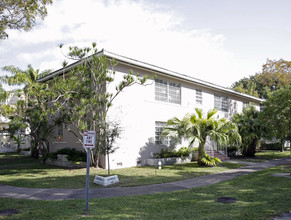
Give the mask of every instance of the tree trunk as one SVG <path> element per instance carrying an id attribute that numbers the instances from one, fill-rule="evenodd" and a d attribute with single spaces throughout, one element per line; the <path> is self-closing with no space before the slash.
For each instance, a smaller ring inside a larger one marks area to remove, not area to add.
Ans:
<path id="1" fill-rule="evenodd" d="M 198 164 L 201 164 L 201 160 L 203 157 L 205 153 L 205 141 L 204 141 L 200 143 L 198 147 Z"/>
<path id="2" fill-rule="evenodd" d="M 35 159 L 38 159 L 39 158 L 39 154 L 38 145 L 39 144 L 35 143 L 31 150 L 31 157 Z"/>
<path id="3" fill-rule="evenodd" d="M 284 140 L 282 138 L 280 142 L 281 142 L 281 150 L 279 151 L 284 152 Z"/>
<path id="4" fill-rule="evenodd" d="M 38 141 L 37 137 L 33 136 L 32 135 L 31 148 L 31 157 L 35 159 L 38 159 L 39 158 L 39 154 Z"/>
<path id="5" fill-rule="evenodd" d="M 110 167 L 109 154 L 107 150 L 107 157 L 108 171 L 108 176 L 110 176 Z"/>
<path id="6" fill-rule="evenodd" d="M 255 154 L 257 143 L 258 142 L 257 139 L 253 139 L 252 141 L 245 150 L 242 151 L 244 152 L 242 152 L 245 157 L 254 157 L 255 155 Z"/>

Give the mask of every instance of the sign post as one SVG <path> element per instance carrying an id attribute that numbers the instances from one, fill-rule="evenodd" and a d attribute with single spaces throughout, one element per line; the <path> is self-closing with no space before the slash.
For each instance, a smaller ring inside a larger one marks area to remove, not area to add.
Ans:
<path id="1" fill-rule="evenodd" d="M 86 182 L 85 199 L 85 211 L 88 212 L 89 208 L 88 202 L 89 198 L 89 186 L 90 180 L 89 176 L 90 166 L 90 159 L 91 149 L 95 148 L 95 138 L 96 132 L 94 131 L 89 131 L 85 130 L 83 136 L 83 146 L 87 152 L 86 169 Z"/>

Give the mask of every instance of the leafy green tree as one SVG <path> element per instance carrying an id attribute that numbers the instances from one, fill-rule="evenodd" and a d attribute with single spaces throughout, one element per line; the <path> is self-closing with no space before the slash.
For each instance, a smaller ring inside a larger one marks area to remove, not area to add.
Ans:
<path id="1" fill-rule="evenodd" d="M 15 110 L 16 109 L 12 106 L 8 106 L 10 105 L 5 104 L 5 102 L 9 95 L 9 92 L 5 91 L 2 86 L 2 84 L 0 84 L 0 116 L 9 117 L 11 113 L 12 114 Z"/>
<path id="2" fill-rule="evenodd" d="M 265 63 L 262 68 L 262 72 L 249 77 L 250 78 L 244 78 L 236 82 L 232 85 L 232 89 L 239 92 L 266 99 L 270 93 L 282 88 L 287 85 L 291 84 L 291 62 L 282 59 L 278 60 L 271 60 L 267 59 L 266 65 Z"/>
<path id="3" fill-rule="evenodd" d="M 85 47 L 87 48 L 70 47 L 69 49 L 68 58 L 78 61 L 77 65 L 66 73 L 64 71 L 62 75 L 54 79 L 56 89 L 51 89 L 56 93 L 51 96 L 57 98 L 52 101 L 61 113 L 63 121 L 68 131 L 75 135 L 75 137 L 79 139 L 80 143 L 83 143 L 83 130 L 92 130 L 96 131 L 96 139 L 94 152 L 91 156 L 91 161 L 93 166 L 98 166 L 98 164 L 100 153 L 104 152 L 104 148 L 109 146 L 106 139 L 110 133 L 107 128 L 109 124 L 107 114 L 114 101 L 125 88 L 137 83 L 144 84 L 148 77 L 140 77 L 135 75 L 131 72 L 125 74 L 123 78 L 115 88 L 115 92 L 110 92 L 109 86 L 113 84 L 115 77 L 115 73 L 114 68 L 116 64 L 115 60 L 111 60 L 104 56 L 97 56 L 96 44 L 92 43 L 92 48 Z M 111 151 L 107 149 L 106 152 L 108 153 Z M 61 49 L 64 45 L 60 45 Z"/>
<path id="4" fill-rule="evenodd" d="M 265 129 L 265 127 L 262 123 L 260 119 L 260 112 L 256 110 L 254 106 L 250 105 L 246 108 L 244 108 L 242 113 L 238 113 L 233 116 L 231 120 L 238 125 L 239 131 L 240 134 L 242 138 L 242 142 L 240 148 L 242 149 L 240 149 L 243 155 L 249 157 L 254 157 L 258 143 L 264 133 Z"/>
<path id="5" fill-rule="evenodd" d="M 25 95 L 25 102 L 18 106 L 18 110 L 21 106 L 21 111 L 19 111 L 12 117 L 9 128 L 11 135 L 14 135 L 19 129 L 29 127 L 30 131 L 30 135 L 32 142 L 32 157 L 38 158 L 40 149 L 41 149 L 44 154 L 48 153 L 49 147 L 48 137 L 51 133 L 54 128 L 54 119 L 49 119 L 48 113 L 53 112 L 52 107 L 48 105 L 50 90 L 47 84 L 38 82 L 37 77 L 39 73 L 39 70 L 34 70 L 31 65 L 28 65 L 28 69 L 24 71 L 19 68 L 12 66 L 5 66 L 3 69 L 11 74 L 10 76 L 6 76 L 1 79 L 10 85 L 20 85 L 24 86 L 23 90 Z"/>
<path id="6" fill-rule="evenodd" d="M 259 97 L 259 94 L 257 90 L 257 81 L 256 76 L 251 76 L 248 78 L 244 78 L 233 84 L 232 87 L 235 91 L 242 93 L 251 95 L 255 97 Z"/>
<path id="7" fill-rule="evenodd" d="M 206 165 L 204 160 L 205 150 L 205 144 L 208 138 L 217 143 L 226 146 L 239 144 L 241 140 L 236 124 L 233 123 L 223 118 L 218 120 L 213 117 L 218 112 L 215 109 L 208 111 L 206 117 L 203 117 L 203 112 L 201 109 L 195 108 L 195 114 L 188 114 L 181 120 L 175 117 L 175 118 L 168 120 L 167 125 L 163 133 L 166 135 L 182 137 L 189 139 L 191 145 L 193 145 L 196 140 L 199 142 L 198 151 L 198 163 L 202 165 Z"/>
<path id="8" fill-rule="evenodd" d="M 263 103 L 264 109 L 262 113 L 263 117 L 263 121 L 266 125 L 268 129 L 267 138 L 271 139 L 275 138 L 281 141 L 281 151 L 284 151 L 284 145 L 285 141 L 289 141 L 291 144 L 291 85 L 289 85 L 284 88 L 282 88 L 270 94 L 267 100 Z"/>
<path id="9" fill-rule="evenodd" d="M 4 39 L 8 38 L 7 29 L 22 29 L 28 32 L 34 25 L 39 16 L 42 20 L 47 15 L 47 11 L 46 6 L 52 4 L 52 0 L 1 0 L 0 5 L 0 39 Z"/>
<path id="10" fill-rule="evenodd" d="M 0 100 L 1 102 L 5 101 L 8 95 L 8 94 L 3 88 L 2 84 L 0 84 Z"/>

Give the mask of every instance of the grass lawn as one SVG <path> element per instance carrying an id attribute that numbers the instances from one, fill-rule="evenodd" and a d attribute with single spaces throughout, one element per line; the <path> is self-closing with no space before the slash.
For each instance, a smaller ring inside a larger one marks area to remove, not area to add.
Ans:
<path id="1" fill-rule="evenodd" d="M 20 154 L 14 153 L 0 153 L 0 166 L 7 165 L 11 165 L 27 163 L 31 164 L 32 163 L 38 163 L 38 161 L 36 160 L 32 160 L 31 157 L 27 156 L 24 156 Z"/>
<path id="2" fill-rule="evenodd" d="M 289 157 L 290 155 L 290 151 L 287 151 L 283 152 L 270 150 L 267 150 L 259 152 L 256 153 L 254 158 L 250 158 L 240 157 L 234 158 L 231 160 L 241 160 L 249 162 L 263 162 L 268 160 L 284 158 L 285 157 Z"/>
<path id="3" fill-rule="evenodd" d="M 38 201 L 11 199 L 0 199 L 0 210 L 7 209 L 15 209 L 20 213 L 15 215 L 10 216 L 9 219 L 86 219 L 169 219 L 213 219 L 217 220 L 224 219 L 271 219 L 285 212 L 291 211 L 291 179 L 283 177 L 275 177 L 270 174 L 277 173 L 286 172 L 285 166 L 279 166 L 242 176 L 235 179 L 218 184 L 186 190 L 174 192 L 149 195 L 102 199 L 90 199 L 89 204 L 90 215 L 84 215 L 85 200 L 51 201 Z M 233 197 L 239 200 L 235 203 L 231 203 L 227 204 L 216 202 L 216 198 L 224 196 Z"/>
<path id="4" fill-rule="evenodd" d="M 34 160 L 24 156 L 20 157 L 15 154 L 11 154 L 0 155 L 0 184 L 3 184 L 15 186 L 37 188 L 85 188 L 85 181 L 86 169 L 67 169 L 54 166 L 44 165 L 40 161 Z M 133 186 L 169 182 L 192 178 L 204 175 L 220 172 L 229 169 L 237 168 L 243 166 L 243 165 L 231 163 L 224 163 L 217 167 L 199 167 L 195 161 L 191 163 L 167 166 L 163 166 L 161 170 L 156 169 L 156 167 L 143 166 L 143 167 L 124 168 L 111 171 L 111 175 L 119 175 L 120 183 L 112 186 Z M 93 183 L 95 175 L 107 176 L 107 170 L 91 168 L 90 173 L 90 188 L 102 187 Z M 1 167 L 3 165 L 7 164 L 11 165 L 14 160 L 15 166 Z M 33 163 L 28 163 L 27 161 L 31 161 Z"/>

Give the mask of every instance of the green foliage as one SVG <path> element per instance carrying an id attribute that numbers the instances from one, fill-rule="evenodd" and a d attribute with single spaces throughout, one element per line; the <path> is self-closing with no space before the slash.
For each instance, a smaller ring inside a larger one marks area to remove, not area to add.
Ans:
<path id="1" fill-rule="evenodd" d="M 182 137 L 186 138 L 190 140 L 190 145 L 192 146 L 196 140 L 199 142 L 198 151 L 198 161 L 200 162 L 205 153 L 205 149 L 204 148 L 207 137 L 221 145 L 227 146 L 231 145 L 235 146 L 240 144 L 241 140 L 236 124 L 225 120 L 227 119 L 223 119 L 215 120 L 214 116 L 218 110 L 210 110 L 204 118 L 203 114 L 203 110 L 195 108 L 195 114 L 186 114 L 182 120 L 175 118 L 168 120 L 167 126 L 164 130 L 163 134 L 168 135 Z"/>
<path id="2" fill-rule="evenodd" d="M 189 156 L 192 151 L 191 149 L 190 151 L 190 149 L 186 147 L 183 147 L 181 148 L 177 151 L 173 150 L 175 151 L 170 151 L 167 149 L 161 149 L 161 152 L 160 153 L 156 153 L 154 154 L 156 158 L 163 158 L 176 157 L 180 157 Z"/>
<path id="3" fill-rule="evenodd" d="M 22 29 L 28 31 L 33 27 L 36 22 L 36 20 L 39 16 L 42 20 L 47 15 L 47 11 L 46 6 L 52 4 L 52 0 L 1 0 L 0 7 L 0 39 L 4 39 L 8 38 L 7 29 Z"/>
<path id="4" fill-rule="evenodd" d="M 107 114 L 114 101 L 125 88 L 135 84 L 144 84 L 148 76 L 141 77 L 131 71 L 124 75 L 123 79 L 116 85 L 114 93 L 108 89 L 112 84 L 115 78 L 115 73 L 114 68 L 117 64 L 114 59 L 108 59 L 107 57 L 97 53 L 96 43 L 93 43 L 91 48 L 85 47 L 86 48 L 69 47 L 69 52 L 66 58 L 77 60 L 76 66 L 68 70 L 64 71 L 62 75 L 54 78 L 54 89 L 51 89 L 51 97 L 55 97 L 52 101 L 61 114 L 62 123 L 73 125 L 74 129 L 67 127 L 68 131 L 74 134 L 82 144 L 82 136 L 84 130 L 96 130 L 96 136 L 94 153 L 91 159 L 93 166 L 98 166 L 99 153 L 108 153 L 112 152 L 114 148 L 113 143 L 119 134 L 117 126 L 110 126 L 113 124 L 107 120 Z M 60 44 L 59 47 L 62 48 L 64 44 Z"/>
<path id="5" fill-rule="evenodd" d="M 32 142 L 32 155 L 34 158 L 38 158 L 40 149 L 42 148 L 43 158 L 47 158 L 45 154 L 49 153 L 49 145 L 48 138 L 53 130 L 55 125 L 54 121 L 57 114 L 51 114 L 49 119 L 49 113 L 55 113 L 54 106 L 48 105 L 50 92 L 51 92 L 46 83 L 40 83 L 36 80 L 40 70 L 34 70 L 32 66 L 29 64 L 27 70 L 21 70 L 20 68 L 12 66 L 6 66 L 2 69 L 12 74 L 10 76 L 6 76 L 2 77 L 2 81 L 11 85 L 20 85 L 24 86 L 23 92 L 25 97 L 25 100 L 18 103 L 17 111 L 11 118 L 9 129 L 11 135 L 13 136 L 16 131 L 23 128 L 30 127 L 30 134 Z"/>
<path id="6" fill-rule="evenodd" d="M 220 163 L 222 163 L 220 159 L 216 157 L 214 158 L 210 156 L 206 153 L 204 153 L 204 154 L 200 161 L 199 160 L 199 165 L 210 167 L 213 167 Z"/>
<path id="7" fill-rule="evenodd" d="M 270 94 L 267 100 L 263 103 L 264 109 L 262 113 L 262 117 L 263 123 L 265 123 L 268 129 L 265 136 L 271 140 L 275 138 L 281 142 L 281 150 L 284 151 L 284 142 L 288 140 L 291 141 L 291 89 L 291 85 L 289 85 L 276 91 Z"/>
<path id="8" fill-rule="evenodd" d="M 8 118 L 16 112 L 16 106 L 12 105 L 10 105 L 4 104 L 6 100 L 9 96 L 10 92 L 4 90 L 2 86 L 2 84 L 0 84 L 0 115 L 1 115 Z"/>
<path id="9" fill-rule="evenodd" d="M 5 101 L 8 95 L 8 94 L 3 88 L 1 83 L 0 86 L 0 101 Z"/>
<path id="10" fill-rule="evenodd" d="M 63 154 L 67 155 L 67 159 L 70 161 L 79 162 L 86 162 L 86 160 L 87 156 L 85 152 L 79 151 L 73 148 L 63 148 L 61 149 L 60 149 L 55 152 L 49 154 L 48 157 L 53 159 L 57 159 L 57 154 Z"/>
<path id="11" fill-rule="evenodd" d="M 231 120 L 238 125 L 239 132 L 240 136 L 241 134 L 242 142 L 240 146 L 240 149 L 243 155 L 249 157 L 254 157 L 256 151 L 256 147 L 265 130 L 265 128 L 260 119 L 260 112 L 256 110 L 254 106 L 250 105 L 246 108 L 244 108 L 242 113 L 238 114 L 238 113 L 233 116 Z"/>
<path id="12" fill-rule="evenodd" d="M 18 134 L 17 136 L 12 136 L 14 141 L 16 142 L 17 146 L 17 151 L 18 153 L 21 152 L 21 144 L 25 143 L 23 142 L 23 138 L 22 135 Z"/>
<path id="13" fill-rule="evenodd" d="M 291 62 L 282 59 L 278 60 L 269 60 L 268 58 L 266 64 L 263 65 L 262 72 L 249 77 L 250 78 L 244 78 L 236 82 L 232 85 L 232 89 L 239 92 L 266 99 L 270 93 L 278 90 L 290 84 L 291 84 Z"/>

